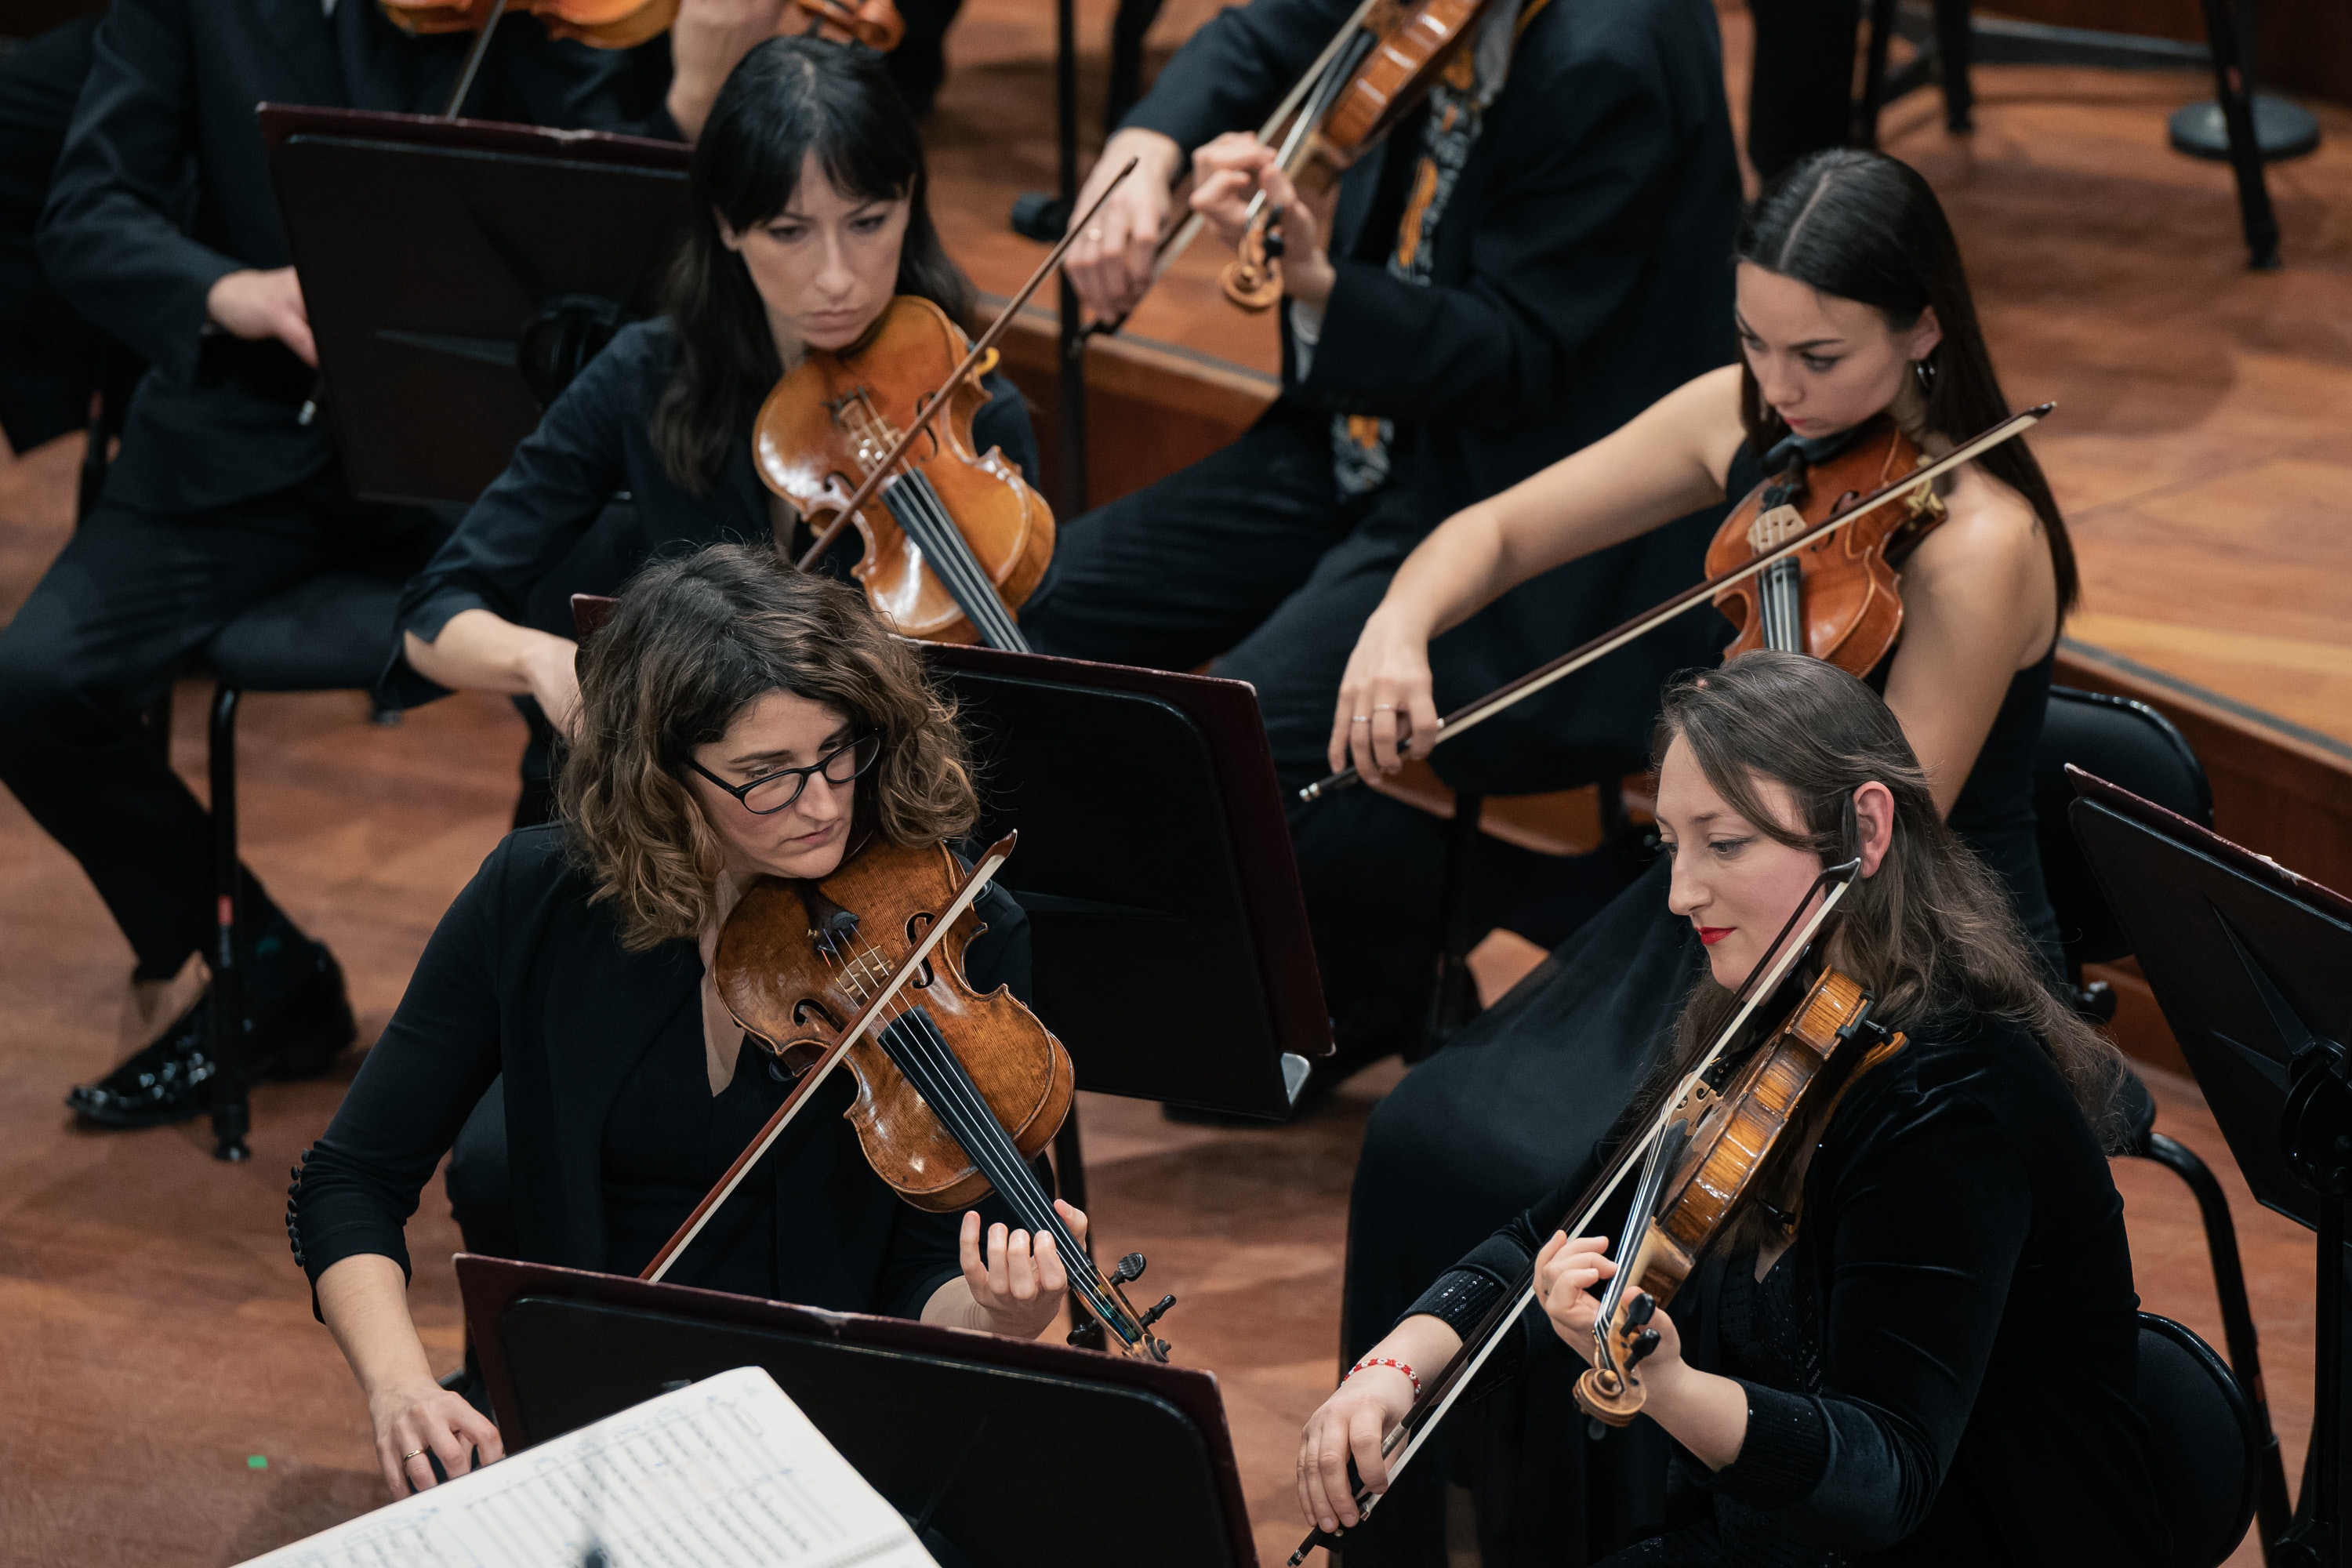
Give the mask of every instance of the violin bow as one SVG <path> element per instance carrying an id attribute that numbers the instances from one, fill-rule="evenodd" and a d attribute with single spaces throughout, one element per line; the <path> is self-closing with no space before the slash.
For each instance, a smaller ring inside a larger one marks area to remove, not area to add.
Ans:
<path id="1" fill-rule="evenodd" d="M 1334 60 L 1363 27 L 1378 0 L 1362 0 L 1256 132 L 1257 142 L 1270 144 L 1277 132 L 1321 82 Z M 1198 236 L 1205 225 L 1206 219 L 1196 212 L 1158 243 L 1152 265 L 1151 282 L 1156 283 Z M 1095 322 L 1085 327 L 1080 336 L 1110 335 L 1120 331 L 1129 318 L 1124 315 L 1114 321 Z M 1264 199 L 1262 191 L 1249 210 L 1252 217 Z M 1072 224 L 1068 232 L 1080 232 L 1081 225 Z M 1285 167 L 1289 168 L 1286 152 Z"/>
<path id="2" fill-rule="evenodd" d="M 971 349 L 940 388 L 921 407 L 882 459 L 873 468 L 798 562 L 800 571 L 813 571 L 824 555 L 940 410 L 949 405 L 950 394 L 1004 333 L 1021 309 L 1060 262 L 1083 229 L 1084 219 L 1090 219 L 1140 162 L 1132 156 L 1088 207 L 1080 223 L 1073 224 Z"/>
<path id="3" fill-rule="evenodd" d="M 1671 620 L 1867 513 L 1906 496 L 1985 452 L 2023 433 L 2055 410 L 2054 403 L 2046 402 L 2001 421 L 1937 459 L 1875 490 L 1851 508 L 1794 535 L 1735 569 L 1702 582 L 1616 627 L 1554 658 L 1482 698 L 1439 719 L 1433 747 L 1510 708 Z M 1362 782 L 1359 771 L 1352 765 L 1299 789 L 1298 800 L 1310 804 L 1331 791 Z"/>
<path id="4" fill-rule="evenodd" d="M 1586 1192 L 1571 1234 L 1583 1235 L 1637 1163 L 1648 1164 L 1650 1152 L 1681 1117 L 1679 1112 L 1693 1089 L 1716 1064 L 1764 1002 L 1778 992 L 1862 872 L 1857 859 L 1824 868 L 1734 995 L 1738 1004 L 1733 1016 L 1717 1030 L 1706 1051 L 1661 1104 L 1647 1128 L 1619 1148 L 1609 1171 Z M 1382 1441 L 1382 1456 L 1397 1455 L 1388 1472 L 1391 1488 L 1503 1341 L 1503 1333 L 1537 1299 L 1532 1263 L 1516 1289 L 1499 1300 Z M 1326 1533 L 1318 1527 L 1287 1560 L 1287 1568 L 1297 1568 L 1315 1547 L 1337 1545 L 1342 1531 Z M 1360 1527 L 1384 1495 L 1360 1491 L 1356 1496 Z M 1810 917 L 1804 913 L 1816 893 L 1823 896 Z M 1570 1216 L 1565 1213 L 1556 1229 L 1570 1231 Z"/>
<path id="5" fill-rule="evenodd" d="M 640 1279 L 658 1283 L 677 1258 L 778 1139 L 824 1080 L 874 1025 L 985 888 L 1017 845 L 1017 832 L 1004 836 L 984 854 L 949 908 L 853 1022 L 843 1030 L 821 1059 L 803 1075 L 757 1136 L 641 1272 Z"/>

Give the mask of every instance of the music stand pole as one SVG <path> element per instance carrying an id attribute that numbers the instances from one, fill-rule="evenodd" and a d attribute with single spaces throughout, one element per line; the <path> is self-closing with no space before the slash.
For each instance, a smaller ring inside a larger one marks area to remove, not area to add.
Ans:
<path id="1" fill-rule="evenodd" d="M 2294 1058 L 2285 1115 L 2282 1118 L 2281 1142 L 2289 1167 L 2321 1197 L 2317 1216 L 2314 1424 L 2305 1486 L 2294 1520 L 2275 1548 L 2276 1568 L 2336 1568 L 2341 1562 L 2341 1461 L 2344 1331 L 2346 1196 L 2352 1194 L 2352 1085 L 2347 1082 L 2345 1048 L 2330 1040 L 2315 1039 Z"/>
<path id="2" fill-rule="evenodd" d="M 1085 380 L 1086 337 L 1079 298 L 1066 268 L 1059 278 L 1057 334 L 1057 479 L 1053 505 L 1064 523 L 1082 513 L 1087 507 L 1087 452 Z M 1077 47 L 1074 0 L 1056 0 L 1056 97 L 1059 205 L 1066 221 L 1076 216 L 1079 180 L 1077 133 Z"/>

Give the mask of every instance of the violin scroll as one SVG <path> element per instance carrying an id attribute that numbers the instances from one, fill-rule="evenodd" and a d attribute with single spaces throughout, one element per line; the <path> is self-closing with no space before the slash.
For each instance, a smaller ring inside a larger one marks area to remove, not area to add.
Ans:
<path id="1" fill-rule="evenodd" d="M 1279 261 L 1283 252 L 1279 207 L 1246 229 L 1238 244 L 1236 258 L 1222 270 L 1219 283 L 1228 300 L 1242 310 L 1257 314 L 1277 303 L 1285 289 Z"/>

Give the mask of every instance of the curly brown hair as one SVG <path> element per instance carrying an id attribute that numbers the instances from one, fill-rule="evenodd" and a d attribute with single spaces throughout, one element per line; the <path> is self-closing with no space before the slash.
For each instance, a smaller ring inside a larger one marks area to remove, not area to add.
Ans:
<path id="1" fill-rule="evenodd" d="M 615 902 L 625 946 L 633 952 L 702 932 L 715 917 L 722 845 L 684 778 L 696 748 L 719 741 L 746 707 L 780 689 L 830 706 L 882 741 L 879 757 L 855 795 L 853 845 L 874 834 L 899 846 L 938 842 L 968 832 L 978 816 L 971 757 L 951 708 L 932 689 L 913 649 L 887 631 L 859 592 L 836 581 L 796 572 L 768 546 L 720 544 L 648 565 L 622 591 L 609 623 L 587 641 L 581 662 L 580 731 L 562 759 L 555 793 L 572 856 L 594 880 L 593 900 Z"/>

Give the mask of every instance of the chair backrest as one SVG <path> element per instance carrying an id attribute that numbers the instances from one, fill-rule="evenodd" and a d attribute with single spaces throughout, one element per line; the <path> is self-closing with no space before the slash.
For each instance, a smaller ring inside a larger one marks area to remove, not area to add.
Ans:
<path id="1" fill-rule="evenodd" d="M 2168 1318 L 2141 1312 L 2136 1405 L 2149 1430 L 2148 1461 L 2160 1511 L 2172 1537 L 2171 1568 L 2218 1568 L 2242 1542 L 2256 1509 L 2258 1455 L 2256 1425 L 2240 1385 L 2221 1358 L 2194 1332 Z"/>
<path id="2" fill-rule="evenodd" d="M 2131 952 L 2128 940 L 2107 905 L 2067 821 L 2067 807 L 2074 797 L 2063 772 L 2070 763 L 2210 828 L 2212 821 L 2211 796 L 2202 766 L 2177 728 L 2155 709 L 2133 700 L 2053 686 L 2035 761 L 2034 791 L 2038 840 L 2044 881 L 2071 963 L 2113 962 Z"/>

